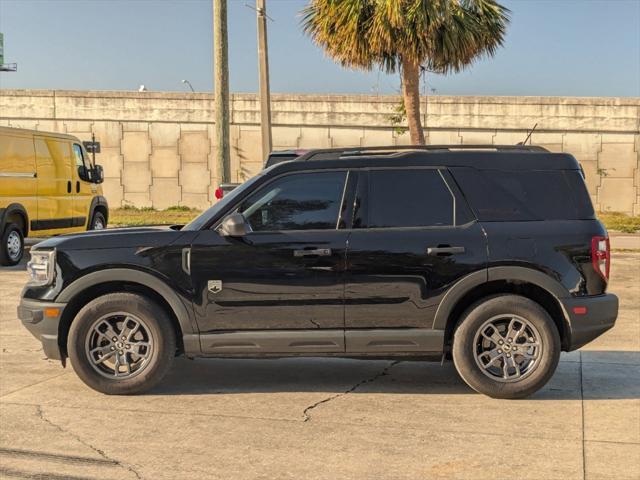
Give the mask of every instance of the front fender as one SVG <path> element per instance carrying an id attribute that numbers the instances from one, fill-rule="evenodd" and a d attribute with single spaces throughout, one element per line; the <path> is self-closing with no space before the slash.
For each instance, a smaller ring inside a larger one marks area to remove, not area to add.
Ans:
<path id="1" fill-rule="evenodd" d="M 180 325 L 187 353 L 194 350 L 199 351 L 198 329 L 190 302 L 184 299 L 161 279 L 147 272 L 126 268 L 114 268 L 96 271 L 83 276 L 74 281 L 62 290 L 55 300 L 59 303 L 68 303 L 78 295 L 89 288 L 103 283 L 118 282 L 136 283 L 151 289 L 163 298 L 170 306 Z"/>

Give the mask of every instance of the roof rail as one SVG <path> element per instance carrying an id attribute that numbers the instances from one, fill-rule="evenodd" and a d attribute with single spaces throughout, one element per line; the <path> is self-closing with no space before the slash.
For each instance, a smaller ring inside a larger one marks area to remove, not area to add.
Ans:
<path id="1" fill-rule="evenodd" d="M 507 145 L 403 145 L 401 146 L 351 147 L 345 148 L 321 149 L 311 150 L 298 158 L 299 161 L 312 160 L 324 160 L 339 159 L 345 157 L 357 156 L 390 155 L 403 152 L 418 151 L 463 151 L 461 150 L 490 151 L 539 152 L 550 152 L 541 146 Z"/>

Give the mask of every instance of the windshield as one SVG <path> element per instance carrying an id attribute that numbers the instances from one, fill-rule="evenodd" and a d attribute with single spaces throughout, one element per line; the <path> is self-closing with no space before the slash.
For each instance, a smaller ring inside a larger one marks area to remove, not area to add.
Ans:
<path id="1" fill-rule="evenodd" d="M 187 231 L 199 230 L 212 219 L 231 204 L 246 191 L 250 189 L 256 182 L 264 176 L 264 171 L 240 185 L 228 193 L 220 200 L 184 227 L 182 230 Z"/>

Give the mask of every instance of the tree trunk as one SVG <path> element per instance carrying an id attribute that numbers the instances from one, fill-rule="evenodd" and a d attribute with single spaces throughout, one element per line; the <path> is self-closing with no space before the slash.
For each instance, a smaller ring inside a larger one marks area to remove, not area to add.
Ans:
<path id="1" fill-rule="evenodd" d="M 419 76 L 419 64 L 408 60 L 402 59 L 402 90 L 403 100 L 406 112 L 411 141 L 415 145 L 425 145 L 425 138 L 421 123 L 420 114 Z"/>

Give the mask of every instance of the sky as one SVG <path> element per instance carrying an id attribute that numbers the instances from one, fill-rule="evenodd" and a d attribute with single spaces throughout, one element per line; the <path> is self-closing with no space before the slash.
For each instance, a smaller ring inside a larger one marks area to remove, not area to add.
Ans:
<path id="1" fill-rule="evenodd" d="M 12 73 L 0 72 L 0 88 L 78 89 L 83 90 L 137 90 L 142 83 L 151 91 L 186 91 L 188 87 L 180 81 L 188 79 L 196 91 L 212 91 L 212 0 L 0 0 L 0 32 L 4 33 L 5 62 L 17 62 L 19 71 Z M 640 0 L 502 0 L 511 11 L 511 21 L 505 43 L 493 58 L 478 61 L 462 73 L 445 76 L 428 75 L 428 94 L 460 95 L 636 96 L 640 96 Z M 293 93 L 398 94 L 400 83 L 397 75 L 347 70 L 337 65 L 302 33 L 299 12 L 307 2 L 296 0 L 267 0 L 269 55 L 272 92 Z M 255 10 L 248 7 L 255 0 L 229 0 L 228 14 L 230 83 L 232 92 L 256 92 L 258 83 Z"/>

